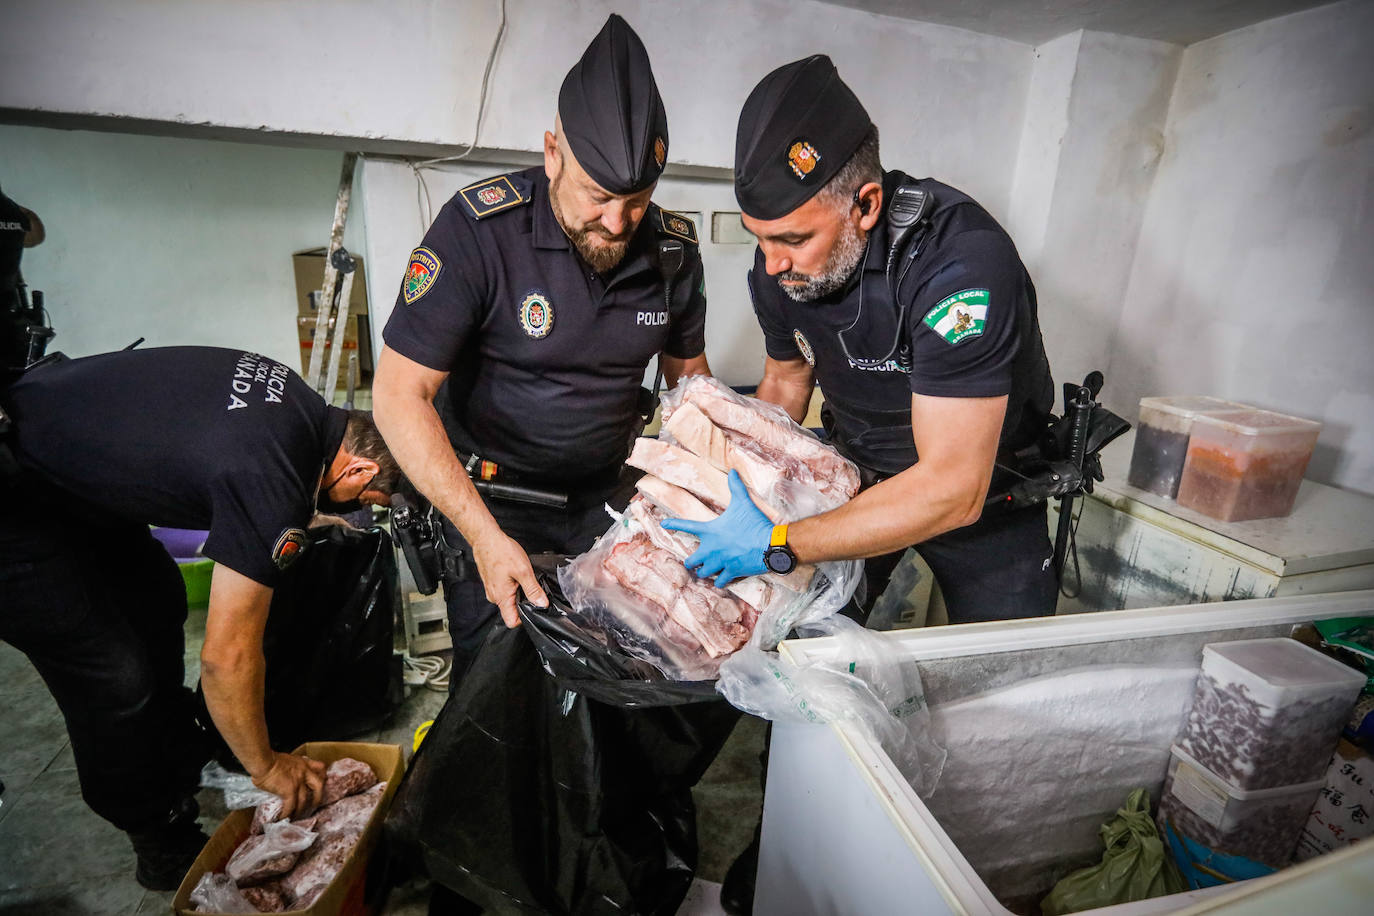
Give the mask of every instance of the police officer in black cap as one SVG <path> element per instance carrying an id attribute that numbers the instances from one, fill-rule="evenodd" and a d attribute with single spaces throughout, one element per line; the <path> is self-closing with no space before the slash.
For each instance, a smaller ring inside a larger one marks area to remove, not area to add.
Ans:
<path id="1" fill-rule="evenodd" d="M 0 190 L 0 374 L 9 368 L 22 368 L 25 364 L 29 349 L 28 327 L 35 318 L 22 293 L 22 280 L 20 265 L 24 249 L 39 245 L 45 239 L 45 228 L 37 214 L 13 201 Z"/>
<path id="2" fill-rule="evenodd" d="M 367 413 L 334 409 L 284 365 L 253 353 L 206 347 L 168 347 L 40 363 L 0 390 L 0 404 L 12 425 L 0 435 L 0 638 L 24 652 L 43 677 L 65 717 L 84 799 L 97 814 L 128 833 L 137 855 L 136 880 L 152 890 L 175 890 L 207 839 L 197 826 L 194 794 L 209 751 L 194 720 L 193 696 L 183 687 L 186 593 L 178 568 L 147 526 L 209 529 L 202 553 L 215 561 L 200 664 L 205 701 L 219 732 L 257 785 L 282 797 L 287 811 L 308 807 L 323 789 L 324 764 L 271 748 L 264 716 L 262 639 L 273 589 L 307 542 L 305 527 L 317 509 L 334 513 L 387 502 L 401 475 Z"/>
<path id="3" fill-rule="evenodd" d="M 1037 440 L 1051 408 L 1054 389 L 1038 323 L 1034 288 L 1009 236 L 977 202 L 949 185 L 881 169 L 877 128 L 827 56 L 817 55 L 782 66 L 761 80 L 744 104 L 737 132 L 735 186 L 745 225 L 759 241 L 749 286 L 766 345 L 765 371 L 757 393 L 802 420 L 816 383 L 825 395 L 824 423 L 833 443 L 860 467 L 866 489 L 849 503 L 823 515 L 776 527 L 743 495 L 713 522 L 670 521 L 664 525 L 700 535 L 699 550 L 686 561 L 702 576 L 731 578 L 823 560 L 866 558 L 868 611 L 906 548 L 913 545 L 935 572 L 953 623 L 1053 614 L 1057 590 L 1044 506 L 981 516 L 998 460 Z M 731 913 L 751 907 L 758 839 L 726 876 L 721 901 Z"/>
<path id="4" fill-rule="evenodd" d="M 666 163 L 669 139 L 665 114 L 643 43 L 623 19 L 613 14 L 562 83 L 554 129 L 544 135 L 544 167 L 496 176 L 464 188 L 446 204 L 411 258 L 395 308 L 387 324 L 373 392 L 378 424 L 413 483 L 445 515 L 447 541 L 466 550 L 480 577 L 445 584 L 451 635 L 455 644 L 454 686 L 498 611 L 508 626 L 517 626 L 516 590 L 545 605 L 526 554 L 534 552 L 581 553 L 608 527 L 602 503 L 627 498 L 619 479 L 631 439 L 640 429 L 644 370 L 656 357 L 670 388 L 684 374 L 705 373 L 703 273 L 693 223 L 650 202 L 654 186 Z M 569 497 L 564 508 L 480 497 L 468 477 Z"/>

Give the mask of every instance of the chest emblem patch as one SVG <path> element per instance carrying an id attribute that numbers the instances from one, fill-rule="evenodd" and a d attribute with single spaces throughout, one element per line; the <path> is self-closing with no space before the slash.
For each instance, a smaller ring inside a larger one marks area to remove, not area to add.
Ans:
<path id="1" fill-rule="evenodd" d="M 812 144 L 805 140 L 799 139 L 790 146 L 787 153 L 787 160 L 791 169 L 798 179 L 804 180 L 815 168 L 822 157 Z"/>
<path id="2" fill-rule="evenodd" d="M 275 544 L 272 553 L 272 562 L 280 570 L 284 571 L 294 563 L 305 549 L 307 541 L 306 532 L 299 528 L 287 528 L 282 531 Z"/>
<path id="3" fill-rule="evenodd" d="M 815 364 L 815 358 L 813 349 L 806 337 L 799 329 L 794 329 L 794 339 L 802 355 L 810 366 L 814 368 Z"/>
<path id="4" fill-rule="evenodd" d="M 957 344 L 966 339 L 983 335 L 989 301 L 989 291 L 985 289 L 967 289 L 949 296 L 942 300 L 924 316 L 923 322 L 951 345 Z"/>
<path id="5" fill-rule="evenodd" d="M 551 332 L 554 320 L 554 314 L 551 304 L 545 295 L 535 292 L 526 296 L 520 305 L 519 316 L 520 325 L 527 335 L 535 339 L 544 338 Z"/>
<path id="6" fill-rule="evenodd" d="M 441 269 L 441 262 L 434 252 L 424 247 L 420 247 L 413 250 L 406 272 L 403 284 L 403 298 L 406 305 L 411 304 L 424 295 L 433 285 Z"/>

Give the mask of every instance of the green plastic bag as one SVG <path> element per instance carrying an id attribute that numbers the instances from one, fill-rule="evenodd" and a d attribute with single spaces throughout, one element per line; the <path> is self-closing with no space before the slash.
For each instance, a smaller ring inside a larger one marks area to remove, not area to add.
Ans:
<path id="1" fill-rule="evenodd" d="M 1180 892 L 1186 889 L 1186 884 L 1164 846 L 1150 813 L 1150 799 L 1146 789 L 1136 789 L 1129 795 L 1124 807 L 1118 810 L 1115 817 L 1100 829 L 1105 848 L 1100 864 L 1081 869 L 1061 879 L 1041 903 L 1043 916 L 1055 916 Z"/>

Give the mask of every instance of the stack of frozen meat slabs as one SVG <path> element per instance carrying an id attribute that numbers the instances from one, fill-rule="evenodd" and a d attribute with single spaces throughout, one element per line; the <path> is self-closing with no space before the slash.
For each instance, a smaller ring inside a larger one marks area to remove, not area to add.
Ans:
<path id="1" fill-rule="evenodd" d="M 708 522 L 729 505 L 728 471 L 737 470 L 756 504 L 773 522 L 790 522 L 832 509 L 851 499 L 859 488 L 858 468 L 793 421 L 777 406 L 739 395 L 713 378 L 693 375 L 664 397 L 664 421 L 659 438 L 638 438 L 627 463 L 646 472 L 625 513 L 592 549 L 558 573 L 565 594 L 582 619 L 611 634 L 624 651 L 653 663 L 675 680 L 714 679 L 722 660 L 747 642 L 761 613 L 805 599 L 816 570 L 804 564 L 785 576 L 768 574 L 732 581 L 723 590 L 687 571 L 682 562 L 697 548 L 696 537 L 660 527 L 666 517 Z"/>

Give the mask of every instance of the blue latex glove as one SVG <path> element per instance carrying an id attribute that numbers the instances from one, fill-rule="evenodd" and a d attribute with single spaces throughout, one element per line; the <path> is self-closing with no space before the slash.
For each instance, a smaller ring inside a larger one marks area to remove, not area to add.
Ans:
<path id="1" fill-rule="evenodd" d="M 730 504 L 719 517 L 707 522 L 698 522 L 682 519 L 667 519 L 662 524 L 663 528 L 692 534 L 700 539 L 699 548 L 684 561 L 684 565 L 701 578 L 715 577 L 715 586 L 722 587 L 735 579 L 767 572 L 763 555 L 769 546 L 773 524 L 753 503 L 744 483 L 736 471 L 729 472 Z"/>

